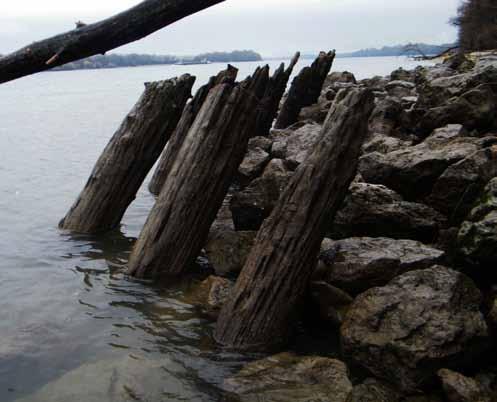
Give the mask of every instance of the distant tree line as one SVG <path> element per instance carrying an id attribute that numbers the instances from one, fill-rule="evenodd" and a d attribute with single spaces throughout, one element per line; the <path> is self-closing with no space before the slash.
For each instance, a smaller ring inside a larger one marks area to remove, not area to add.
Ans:
<path id="1" fill-rule="evenodd" d="M 459 28 L 459 44 L 462 49 L 466 51 L 474 50 L 479 51 L 493 49 L 497 48 L 497 0 L 465 0 L 458 9 L 458 16 L 451 21 Z"/>
<path id="2" fill-rule="evenodd" d="M 117 54 L 99 55 L 69 63 L 60 67 L 56 68 L 57 70 L 101 69 L 106 68 L 130 67 L 154 65 L 166 65 L 175 64 L 185 60 L 196 62 L 233 62 L 256 61 L 262 60 L 261 55 L 251 50 L 244 50 L 240 51 L 207 53 L 195 56 L 185 57 L 181 57 L 170 55 L 124 54 Z"/>
<path id="3" fill-rule="evenodd" d="M 336 57 L 371 57 L 394 56 L 401 56 L 405 55 L 410 56 L 417 56 L 420 54 L 433 55 L 438 54 L 446 49 L 454 46 L 454 44 L 448 44 L 434 45 L 422 43 L 411 43 L 407 45 L 403 45 L 385 46 L 381 48 L 369 48 L 347 53 L 339 53 Z"/>

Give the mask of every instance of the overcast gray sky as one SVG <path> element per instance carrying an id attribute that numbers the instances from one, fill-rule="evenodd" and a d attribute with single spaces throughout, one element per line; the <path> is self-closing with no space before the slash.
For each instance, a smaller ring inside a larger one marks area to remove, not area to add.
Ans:
<path id="1" fill-rule="evenodd" d="M 227 0 L 221 4 L 189 17 L 142 40 L 118 49 L 122 53 L 132 52 L 185 55 L 218 50 L 253 49 L 267 56 L 281 56 L 290 54 L 297 50 L 308 52 L 335 48 L 339 51 L 349 51 L 363 48 L 416 42 L 439 43 L 455 41 L 456 30 L 448 24 L 448 20 L 455 15 L 460 0 Z M 123 10 L 140 2 L 139 0 L 0 0 L 0 53 L 5 54 L 29 43 L 74 28 L 74 22 L 81 19 L 88 24 Z"/>

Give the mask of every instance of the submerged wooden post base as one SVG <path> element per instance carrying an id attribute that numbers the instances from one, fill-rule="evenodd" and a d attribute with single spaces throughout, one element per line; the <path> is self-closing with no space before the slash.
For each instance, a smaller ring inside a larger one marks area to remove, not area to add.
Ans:
<path id="1" fill-rule="evenodd" d="M 128 274 L 141 278 L 153 278 L 177 276 L 186 271 L 190 263 L 194 261 L 205 242 L 211 225 L 214 220 L 231 183 L 244 156 L 249 138 L 252 131 L 258 104 L 265 90 L 269 76 L 267 67 L 257 70 L 253 77 L 247 79 L 240 84 L 226 83 L 215 86 L 210 92 L 176 155 L 170 172 L 167 176 L 158 198 L 134 247 L 128 263 Z"/>
<path id="2" fill-rule="evenodd" d="M 109 230 L 118 226 L 126 210 L 135 197 L 146 176 L 156 161 L 177 125 L 186 103 L 191 96 L 191 89 L 196 78 L 187 74 L 181 77 L 159 82 L 147 83 L 143 95 L 125 119 L 104 150 L 97 162 L 83 190 L 65 217 L 59 224 L 60 228 L 80 233 L 96 233 Z"/>
<path id="3" fill-rule="evenodd" d="M 222 309 L 215 332 L 215 340 L 224 345 L 239 348 L 265 348 L 283 342 L 288 335 L 297 305 L 301 302 L 317 260 L 326 225 L 339 208 L 356 173 L 361 146 L 367 134 L 368 120 L 374 105 L 374 97 L 370 91 L 354 89 L 340 102 L 333 105 L 312 154 L 298 168 L 269 218 L 268 217 L 259 231 L 254 245 L 234 288 L 231 298 Z"/>
<path id="4" fill-rule="evenodd" d="M 322 90 L 326 78 L 332 66 L 335 56 L 335 51 L 326 53 L 322 52 L 310 67 L 304 67 L 301 71 L 295 78 L 292 83 L 286 99 L 281 109 L 274 127 L 280 129 L 286 128 L 298 121 L 298 118 L 302 108 L 309 106 L 317 102 Z"/>
<path id="5" fill-rule="evenodd" d="M 186 106 L 179 122 L 166 148 L 162 154 L 156 169 L 149 183 L 149 190 L 153 195 L 158 195 L 172 167 L 175 158 L 188 132 L 210 91 L 214 86 L 223 83 L 235 83 L 238 70 L 229 64 L 227 69 L 222 71 L 216 76 L 211 77 L 207 84 L 199 88 L 193 99 Z"/>

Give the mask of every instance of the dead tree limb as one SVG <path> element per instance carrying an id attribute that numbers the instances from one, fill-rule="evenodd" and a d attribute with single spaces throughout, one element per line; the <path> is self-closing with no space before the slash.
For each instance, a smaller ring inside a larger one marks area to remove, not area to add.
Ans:
<path id="1" fill-rule="evenodd" d="M 29 45 L 11 54 L 0 58 L 0 84 L 9 81 L 71 62 L 98 54 L 102 54 L 108 51 L 123 45 L 143 38 L 183 18 L 224 1 L 225 0 L 147 0 L 128 10 L 109 18 L 93 24 L 86 25 L 68 32 Z"/>
<path id="2" fill-rule="evenodd" d="M 281 109 L 275 124 L 275 128 L 280 129 L 284 129 L 297 122 L 301 109 L 316 103 L 321 93 L 324 82 L 332 66 L 335 56 L 335 51 L 326 53 L 322 51 L 310 67 L 304 67 L 294 79 L 292 83 L 286 99 Z"/>
<path id="3" fill-rule="evenodd" d="M 158 195 L 173 165 L 175 157 L 183 142 L 188 132 L 210 91 L 215 86 L 222 83 L 234 83 L 238 70 L 229 64 L 227 69 L 222 71 L 216 76 L 211 77 L 207 84 L 199 88 L 193 99 L 186 105 L 179 123 L 165 149 L 162 154 L 156 169 L 149 183 L 149 190 L 153 195 Z"/>
<path id="4" fill-rule="evenodd" d="M 269 135 L 270 130 L 277 115 L 280 103 L 287 87 L 288 82 L 294 68 L 300 58 L 300 54 L 298 51 L 291 61 L 286 71 L 283 62 L 275 72 L 271 78 L 267 89 L 261 102 L 260 109 L 256 118 L 256 124 L 254 130 L 254 136 L 265 136 Z"/>
<path id="5" fill-rule="evenodd" d="M 298 168 L 269 218 L 265 222 L 259 231 L 254 245 L 234 288 L 230 299 L 220 312 L 214 338 L 221 344 L 239 348 L 267 348 L 283 341 L 287 338 L 292 319 L 303 297 L 315 266 L 326 225 L 340 206 L 356 171 L 361 147 L 368 130 L 368 119 L 374 106 L 374 95 L 368 90 L 354 89 L 346 97 L 331 108 L 319 139 L 311 155 Z"/>
<path id="6" fill-rule="evenodd" d="M 97 233 L 115 228 L 120 222 L 126 210 L 135 197 L 147 174 L 153 166 L 177 125 L 187 100 L 191 97 L 191 89 L 196 77 L 185 75 L 179 78 L 146 84 L 146 89 L 139 101 L 125 119 L 104 150 L 97 162 L 86 185 L 66 216 L 59 224 L 60 228 L 80 233 Z"/>
<path id="7" fill-rule="evenodd" d="M 154 206 L 134 247 L 128 263 L 128 273 L 136 277 L 157 279 L 178 276 L 185 272 L 198 255 L 206 240 L 210 228 L 241 162 L 244 156 L 250 135 L 253 131 L 254 120 L 258 104 L 264 92 L 269 78 L 267 65 L 239 84 L 224 83 L 212 88 L 181 146 Z"/>

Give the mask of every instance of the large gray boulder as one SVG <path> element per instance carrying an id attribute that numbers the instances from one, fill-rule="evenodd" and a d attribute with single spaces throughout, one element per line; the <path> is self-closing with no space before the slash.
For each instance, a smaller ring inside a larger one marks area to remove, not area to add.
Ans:
<path id="1" fill-rule="evenodd" d="M 476 207 L 472 210 L 467 220 L 461 226 L 457 240 L 459 250 L 465 258 L 479 264 L 487 264 L 491 267 L 497 263 L 497 177 L 490 181 L 486 187 L 482 196 Z"/>
<path id="2" fill-rule="evenodd" d="M 399 194 L 382 185 L 363 183 L 353 183 L 342 207 L 336 215 L 327 232 L 327 236 L 333 239 L 341 239 L 351 237 L 386 237 L 398 239 L 412 239 L 430 243 L 434 241 L 441 227 L 445 226 L 445 218 L 431 207 L 419 203 L 404 201 Z"/>
<path id="3" fill-rule="evenodd" d="M 437 371 L 442 368 L 464 367 L 478 364 L 478 357 L 485 349 L 489 340 L 488 328 L 484 318 L 479 309 L 481 294 L 472 281 L 463 274 L 443 266 L 435 266 L 429 269 L 412 271 L 397 277 L 384 287 L 373 288 L 359 295 L 350 308 L 341 329 L 341 337 L 345 355 L 377 376 L 394 383 L 403 391 L 413 392 L 433 381 Z"/>
<path id="4" fill-rule="evenodd" d="M 314 146 L 321 132 L 322 126 L 312 121 L 304 121 L 291 126 L 289 128 L 281 130 L 272 130 L 270 136 L 273 141 L 272 156 L 275 158 L 285 159 L 287 164 L 293 169 L 294 169 L 305 160 L 309 152 Z"/>
<path id="5" fill-rule="evenodd" d="M 352 389 L 352 385 L 348 377 L 348 371 L 346 365 L 339 360 L 322 357 L 310 356 L 299 356 L 289 353 L 281 353 L 262 360 L 256 361 L 248 364 L 238 373 L 234 376 L 225 380 L 224 388 L 228 391 L 236 394 L 241 402 L 257 402 L 261 401 L 276 402 L 345 402 L 348 395 Z"/>
<path id="6" fill-rule="evenodd" d="M 450 218 L 452 225 L 458 225 L 465 219 L 480 196 L 485 186 L 492 178 L 497 176 L 497 147 L 493 146 L 488 146 L 470 155 L 464 159 L 448 167 L 435 183 L 433 187 L 430 196 L 426 199 L 427 203 Z M 492 142 L 490 135 L 489 138 L 489 143 Z"/>
<path id="7" fill-rule="evenodd" d="M 400 193 L 408 200 L 418 200 L 422 199 L 430 194 L 436 181 L 446 170 L 450 166 L 487 147 L 497 138 L 492 136 L 483 138 L 467 137 L 461 125 L 450 125 L 443 128 L 435 130 L 427 139 L 420 144 L 384 154 L 377 152 L 364 155 L 360 160 L 359 171 L 366 182 L 385 185 Z"/>
<path id="8" fill-rule="evenodd" d="M 398 240 L 382 237 L 378 238 L 359 237 L 335 241 L 327 239 L 323 242 L 319 270 L 325 281 L 352 294 L 357 294 L 373 287 L 384 285 L 397 276 L 408 271 L 428 268 L 443 261 L 445 255 L 443 251 L 432 248 L 414 240 Z"/>

